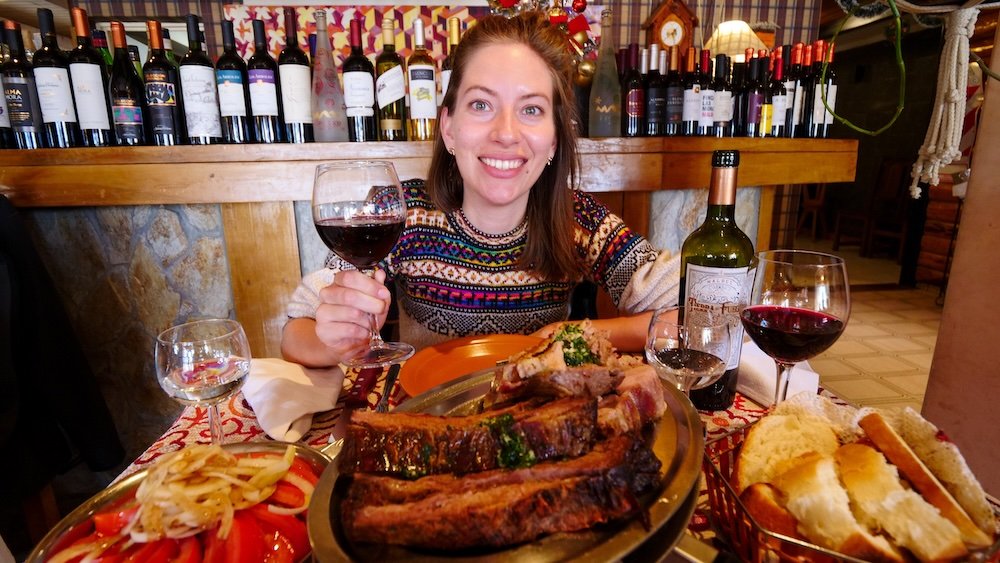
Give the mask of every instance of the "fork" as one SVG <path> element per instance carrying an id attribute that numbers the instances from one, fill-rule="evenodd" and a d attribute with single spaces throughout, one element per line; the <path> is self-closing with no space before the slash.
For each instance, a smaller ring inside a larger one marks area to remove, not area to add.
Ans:
<path id="1" fill-rule="evenodd" d="M 380 413 L 384 413 L 388 411 L 389 403 L 389 398 L 391 397 L 401 365 L 399 363 L 395 363 L 390 366 L 385 382 L 382 395 L 374 410 Z"/>

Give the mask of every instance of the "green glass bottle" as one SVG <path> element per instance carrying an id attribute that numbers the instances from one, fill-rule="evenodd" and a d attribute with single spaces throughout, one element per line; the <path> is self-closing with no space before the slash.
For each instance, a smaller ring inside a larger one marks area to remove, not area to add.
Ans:
<path id="1" fill-rule="evenodd" d="M 708 198 L 708 207 L 705 221 L 685 239 L 681 251 L 680 302 L 688 313 L 710 310 L 730 317 L 732 343 L 742 343 L 742 326 L 738 316 L 741 304 L 745 304 L 752 276 L 750 269 L 755 254 L 752 242 L 736 223 L 735 214 L 736 193 L 739 152 L 734 150 L 718 150 L 713 152 L 711 179 Z M 741 346 L 734 345 L 724 375 L 712 385 L 691 392 L 691 400 L 697 408 L 704 410 L 723 410 L 732 405 L 735 396 Z"/>
<path id="2" fill-rule="evenodd" d="M 588 133 L 591 138 L 610 137 L 617 137 L 621 135 L 621 89 L 617 67 L 615 48 L 611 41 L 612 13 L 610 9 L 604 9 L 601 18 L 601 38 L 596 68 L 591 88 L 589 103 Z"/>

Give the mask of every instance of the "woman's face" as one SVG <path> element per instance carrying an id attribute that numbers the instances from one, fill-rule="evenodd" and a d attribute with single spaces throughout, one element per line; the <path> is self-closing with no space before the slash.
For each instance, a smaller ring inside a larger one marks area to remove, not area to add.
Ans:
<path id="1" fill-rule="evenodd" d="M 464 183 L 464 205 L 492 207 L 518 202 L 526 206 L 529 191 L 556 150 L 552 75 L 546 63 L 531 49 L 520 43 L 508 44 L 493 44 L 482 47 L 469 60 L 457 96 L 453 115 L 446 107 L 441 114 L 441 133 L 446 146 L 454 150 L 456 161 Z"/>

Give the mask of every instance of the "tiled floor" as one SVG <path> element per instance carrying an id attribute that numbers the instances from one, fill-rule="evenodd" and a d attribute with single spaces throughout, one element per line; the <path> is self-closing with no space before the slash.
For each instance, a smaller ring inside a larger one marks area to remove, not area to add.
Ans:
<path id="1" fill-rule="evenodd" d="M 834 253 L 846 258 L 852 289 L 852 309 L 847 329 L 835 345 L 809 362 L 811 367 L 820 374 L 820 384 L 853 404 L 886 407 L 910 406 L 919 412 L 922 404 L 940 321 L 941 307 L 938 303 L 939 289 L 932 286 L 913 288 L 886 288 L 898 281 L 900 267 L 891 260 L 860 258 L 855 249 L 842 248 Z M 829 240 L 812 241 L 807 239 L 797 242 L 798 247 L 831 252 Z"/>

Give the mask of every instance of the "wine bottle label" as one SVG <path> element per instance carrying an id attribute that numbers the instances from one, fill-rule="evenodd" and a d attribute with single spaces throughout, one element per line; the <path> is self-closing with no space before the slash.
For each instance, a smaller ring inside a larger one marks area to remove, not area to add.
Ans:
<path id="1" fill-rule="evenodd" d="M 379 109 L 383 109 L 387 106 L 405 98 L 406 94 L 405 77 L 402 66 L 400 65 L 388 70 L 379 75 L 376 80 L 376 97 Z"/>
<path id="2" fill-rule="evenodd" d="M 437 114 L 435 69 L 432 65 L 412 65 L 408 68 L 409 78 L 409 103 L 411 119 L 436 119 Z"/>
<path id="3" fill-rule="evenodd" d="M 251 69 L 248 71 L 250 84 L 249 87 L 251 102 L 251 110 L 255 116 L 278 116 L 278 101 L 275 76 L 274 71 L 266 69 Z"/>
<path id="4" fill-rule="evenodd" d="M 119 139 L 132 142 L 133 143 L 142 141 L 144 136 L 142 110 L 140 105 L 134 100 L 130 98 L 114 98 L 112 101 L 112 111 L 116 134 Z"/>
<path id="5" fill-rule="evenodd" d="M 34 70 L 39 103 L 42 115 L 43 122 L 47 123 L 68 122 L 76 122 L 77 118 L 73 103 L 70 79 L 68 70 L 63 68 L 39 67 Z"/>
<path id="6" fill-rule="evenodd" d="M 743 330 L 738 312 L 747 305 L 749 294 L 749 288 L 754 276 L 748 267 L 725 268 L 696 265 L 688 262 L 686 266 L 685 314 L 688 318 L 697 319 L 701 316 L 716 315 L 724 315 L 729 319 L 731 340 L 734 344 L 743 342 Z M 727 369 L 739 368 L 740 346 L 733 346 L 727 364 Z"/>
<path id="7" fill-rule="evenodd" d="M 344 84 L 344 98 L 346 109 L 346 116 L 351 117 L 368 117 L 374 115 L 375 87 L 372 75 L 364 71 L 343 72 Z"/>
<path id="8" fill-rule="evenodd" d="M 642 117 L 645 107 L 645 98 L 644 91 L 640 88 L 628 90 L 625 99 L 625 113 L 628 117 L 637 119 Z"/>
<path id="9" fill-rule="evenodd" d="M 438 101 L 439 106 L 443 101 L 443 99 L 447 92 L 450 83 L 450 79 L 452 71 L 450 70 L 442 70 L 440 74 L 441 80 L 441 90 L 440 97 Z"/>
<path id="10" fill-rule="evenodd" d="M 16 132 L 37 133 L 41 131 L 41 116 L 33 78 L 4 76 L 4 93 L 8 109 L 11 126 Z"/>
<path id="11" fill-rule="evenodd" d="M 761 92 L 747 92 L 747 111 L 746 122 L 749 124 L 761 124 L 761 110 L 763 105 L 764 97 Z"/>
<path id="12" fill-rule="evenodd" d="M 290 123 L 312 123 L 311 89 L 312 85 L 309 66 L 293 64 L 278 65 L 285 122 Z"/>
<path id="13" fill-rule="evenodd" d="M 176 89 L 174 84 L 168 80 L 166 73 L 161 71 L 150 71 L 145 73 L 145 83 L 146 99 L 149 112 L 151 131 L 155 134 L 177 134 L 180 132 L 175 130 L 174 111 L 177 106 Z"/>
<path id="14" fill-rule="evenodd" d="M 715 93 L 714 108 L 714 119 L 715 123 L 720 123 L 724 124 L 732 121 L 734 112 L 734 101 L 732 92 L 727 90 L 722 90 Z"/>
<path id="15" fill-rule="evenodd" d="M 0 94 L 0 128 L 7 129 L 11 127 L 10 118 L 5 95 Z M 0 79 L 0 91 L 4 91 L 2 77 Z"/>
<path id="16" fill-rule="evenodd" d="M 836 108 L 837 84 L 829 84 L 826 89 L 827 101 L 828 106 L 835 110 Z M 831 125 L 834 119 L 833 114 L 829 111 L 825 111 L 823 124 Z"/>
<path id="17" fill-rule="evenodd" d="M 216 82 L 219 99 L 220 113 L 221 117 L 246 117 L 247 113 L 246 101 L 244 95 L 244 87 L 242 73 L 238 70 L 218 70 L 216 73 Z"/>
<path id="18" fill-rule="evenodd" d="M 700 119 L 701 103 L 701 85 L 695 84 L 692 88 L 683 90 L 683 100 L 682 121 L 687 122 L 696 122 Z"/>
<path id="19" fill-rule="evenodd" d="M 772 126 L 773 114 L 773 104 L 764 102 L 761 106 L 760 125 L 757 136 L 764 136 L 770 134 Z"/>
<path id="20" fill-rule="evenodd" d="M 219 107 L 216 98 L 215 72 L 211 67 L 188 64 L 180 67 L 180 76 L 186 121 L 189 137 L 222 137 Z"/>
<path id="21" fill-rule="evenodd" d="M 785 125 L 794 126 L 802 123 L 803 119 L 803 109 L 805 93 L 805 87 L 803 83 L 798 82 L 795 87 L 795 91 L 792 110 L 792 122 Z"/>
<path id="22" fill-rule="evenodd" d="M 646 116 L 648 122 L 660 124 L 664 123 L 666 112 L 666 90 L 662 88 L 650 88 L 646 97 Z"/>
<path id="23" fill-rule="evenodd" d="M 772 97 L 772 104 L 773 108 L 772 113 L 772 127 L 780 127 L 785 125 L 787 109 L 787 95 L 777 95 Z"/>
<path id="24" fill-rule="evenodd" d="M 817 125 L 825 123 L 825 115 L 827 112 L 823 100 L 823 85 L 817 84 L 815 88 L 815 92 L 812 110 L 812 123 Z M 828 103 L 830 86 L 827 84 L 827 89 Z"/>
<path id="25" fill-rule="evenodd" d="M 71 63 L 69 67 L 76 107 L 79 113 L 79 123 L 82 130 L 111 130 L 106 103 L 105 86 L 103 82 L 100 66 L 92 63 Z"/>
<path id="26" fill-rule="evenodd" d="M 716 91 L 709 89 L 703 89 L 701 92 L 701 107 L 698 121 L 699 123 L 699 127 L 707 128 L 712 127 L 715 121 L 714 109 L 716 97 Z"/>
<path id="27" fill-rule="evenodd" d="M 667 123 L 678 123 L 682 121 L 684 97 L 684 89 L 678 86 L 672 86 L 667 88 L 666 103 Z"/>

